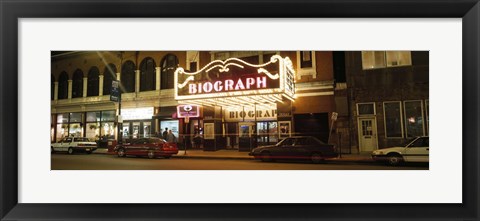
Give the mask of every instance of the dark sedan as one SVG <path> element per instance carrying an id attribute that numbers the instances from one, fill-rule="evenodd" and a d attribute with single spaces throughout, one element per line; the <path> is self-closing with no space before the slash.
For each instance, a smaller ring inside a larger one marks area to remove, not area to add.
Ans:
<path id="1" fill-rule="evenodd" d="M 158 138 L 140 138 L 136 139 L 125 139 L 122 144 L 117 145 L 114 151 L 117 153 L 118 157 L 124 157 L 128 155 L 137 156 L 146 156 L 151 159 L 161 156 L 159 157 L 169 158 L 173 155 L 178 153 L 178 149 L 176 143 L 168 143 L 166 140 Z"/>
<path id="2" fill-rule="evenodd" d="M 250 155 L 255 157 L 255 159 L 260 159 L 263 161 L 271 161 L 276 159 L 305 160 L 309 160 L 315 163 L 319 163 L 328 158 L 334 158 L 338 156 L 334 145 L 326 144 L 318 139 L 314 137 L 308 136 L 299 136 L 297 137 L 292 137 L 286 138 L 277 143 L 276 145 L 259 147 L 252 150 L 249 154 Z"/>

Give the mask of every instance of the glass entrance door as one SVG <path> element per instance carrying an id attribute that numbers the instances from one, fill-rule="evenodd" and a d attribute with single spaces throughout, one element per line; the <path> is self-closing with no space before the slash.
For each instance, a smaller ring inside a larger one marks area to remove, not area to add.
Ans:
<path id="1" fill-rule="evenodd" d="M 274 144 L 278 142 L 278 123 L 276 122 L 257 122 L 257 132 L 258 136 L 257 139 L 258 145 L 265 145 Z"/>

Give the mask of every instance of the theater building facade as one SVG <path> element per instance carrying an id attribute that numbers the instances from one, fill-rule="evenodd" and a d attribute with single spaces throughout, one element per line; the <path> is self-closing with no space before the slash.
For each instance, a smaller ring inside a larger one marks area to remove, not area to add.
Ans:
<path id="1" fill-rule="evenodd" d="M 82 136 L 94 139 L 108 138 L 161 136 L 165 129 L 172 130 L 176 136 L 181 147 L 198 148 L 208 151 L 227 149 L 242 151 L 248 151 L 257 146 L 273 144 L 285 137 L 300 135 L 314 136 L 328 143 L 332 124 L 331 116 L 335 109 L 333 60 L 331 51 L 229 51 L 137 52 L 133 51 L 123 52 L 112 51 L 110 52 L 76 52 L 52 53 L 52 106 L 51 139 L 53 143 L 66 136 Z M 119 104 L 110 100 L 111 85 L 114 80 L 119 81 L 122 93 L 121 114 L 119 119 Z M 201 137 L 201 144 L 196 146 L 194 140 Z"/>

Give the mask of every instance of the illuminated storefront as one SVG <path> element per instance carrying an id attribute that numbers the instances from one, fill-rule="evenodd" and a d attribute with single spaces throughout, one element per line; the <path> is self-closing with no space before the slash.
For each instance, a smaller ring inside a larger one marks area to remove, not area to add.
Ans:
<path id="1" fill-rule="evenodd" d="M 126 108 L 121 110 L 123 123 L 122 124 L 122 130 L 124 138 L 132 138 L 151 137 L 154 133 L 152 127 L 152 117 L 154 114 L 154 107 L 143 107 L 141 108 Z"/>
<path id="2" fill-rule="evenodd" d="M 182 68 L 177 69 L 174 76 L 176 84 L 175 91 L 175 99 L 181 104 L 197 105 L 203 107 L 203 116 L 197 117 L 203 119 L 203 124 L 198 124 L 198 128 L 204 128 L 204 150 L 215 150 L 229 148 L 237 148 L 241 151 L 248 151 L 257 146 L 276 143 L 280 137 L 289 136 L 290 127 L 292 119 L 291 112 L 291 104 L 295 99 L 295 73 L 291 60 L 287 57 L 283 58 L 278 55 L 273 55 L 268 62 L 261 64 L 251 64 L 236 58 L 231 58 L 224 60 L 216 60 L 211 62 L 198 71 L 189 73 Z M 282 131 L 279 127 L 279 122 L 282 122 Z M 185 127 L 191 128 L 190 121 Z"/>
<path id="3" fill-rule="evenodd" d="M 115 135 L 115 110 L 108 110 L 106 111 L 85 112 L 65 113 L 60 113 L 52 116 L 53 119 L 56 119 L 56 127 L 52 129 L 52 134 L 56 134 L 52 141 L 58 141 L 65 137 L 71 136 L 80 137 L 86 137 L 92 140 L 98 140 L 103 137 L 113 139 Z"/>

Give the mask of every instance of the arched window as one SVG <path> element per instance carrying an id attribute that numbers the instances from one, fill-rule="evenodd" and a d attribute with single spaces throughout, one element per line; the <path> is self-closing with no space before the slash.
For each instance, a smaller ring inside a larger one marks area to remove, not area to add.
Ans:
<path id="1" fill-rule="evenodd" d="M 125 62 L 122 67 L 121 78 L 121 88 L 124 90 L 121 92 L 125 92 L 127 93 L 131 92 L 135 92 L 135 77 L 135 64 L 131 61 L 129 60 Z"/>
<path id="2" fill-rule="evenodd" d="M 99 94 L 99 72 L 98 68 L 94 66 L 95 67 L 91 67 L 88 74 L 87 95 L 88 96 L 98 96 Z"/>
<path id="3" fill-rule="evenodd" d="M 174 86 L 174 73 L 178 65 L 178 59 L 176 56 L 172 54 L 168 54 L 162 59 L 161 64 L 161 89 L 172 89 Z"/>
<path id="4" fill-rule="evenodd" d="M 140 65 L 140 91 L 148 91 L 155 90 L 156 88 L 156 76 L 155 69 L 156 65 L 154 60 L 150 57 L 146 57 L 148 58 L 143 59 Z"/>
<path id="5" fill-rule="evenodd" d="M 58 99 L 67 99 L 68 97 L 68 82 L 69 78 L 67 73 L 64 71 L 60 74 L 58 82 Z"/>
<path id="6" fill-rule="evenodd" d="M 115 65 L 110 63 L 105 68 L 103 73 L 104 77 L 103 90 L 103 95 L 109 95 L 111 91 L 112 81 L 117 79 L 116 72 L 117 74 L 117 70 Z"/>
<path id="7" fill-rule="evenodd" d="M 83 96 L 83 72 L 79 69 L 77 69 L 74 73 L 72 80 L 72 98 L 78 98 Z"/>
<path id="8" fill-rule="evenodd" d="M 55 85 L 54 87 L 55 78 L 52 74 L 51 76 L 51 100 L 54 100 L 54 95 Z"/>

